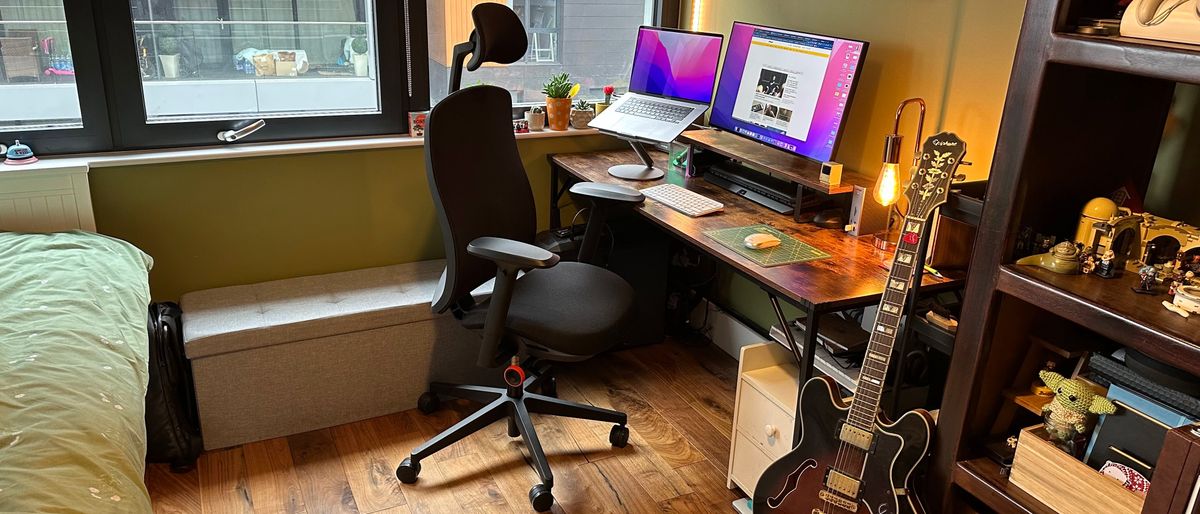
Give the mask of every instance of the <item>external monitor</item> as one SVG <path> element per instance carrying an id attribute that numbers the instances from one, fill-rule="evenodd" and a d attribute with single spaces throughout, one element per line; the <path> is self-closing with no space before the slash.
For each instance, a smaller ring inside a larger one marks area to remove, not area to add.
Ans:
<path id="1" fill-rule="evenodd" d="M 643 26 L 639 29 L 629 87 L 632 92 L 705 104 L 709 104 L 712 98 L 723 37 L 719 34 L 710 34 Z"/>
<path id="2" fill-rule="evenodd" d="M 711 125 L 800 156 L 826 162 L 834 155 L 841 137 L 844 117 L 850 106 L 868 45 L 864 42 L 751 24 L 734 22 L 710 118 Z"/>

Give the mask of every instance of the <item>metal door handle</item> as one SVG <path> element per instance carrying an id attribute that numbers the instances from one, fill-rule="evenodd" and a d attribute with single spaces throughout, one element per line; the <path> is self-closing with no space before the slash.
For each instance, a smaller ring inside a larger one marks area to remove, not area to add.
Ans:
<path id="1" fill-rule="evenodd" d="M 266 124 L 265 120 L 260 119 L 248 125 L 236 130 L 227 130 L 218 132 L 217 137 L 219 141 L 232 143 L 246 137 L 263 128 Z"/>

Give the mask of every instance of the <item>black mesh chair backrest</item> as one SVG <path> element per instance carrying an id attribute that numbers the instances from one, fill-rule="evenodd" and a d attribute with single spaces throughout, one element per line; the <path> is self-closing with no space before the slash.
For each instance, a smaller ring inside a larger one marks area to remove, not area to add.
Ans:
<path id="1" fill-rule="evenodd" d="M 511 96 L 506 90 L 493 86 L 474 86 L 454 92 L 438 103 L 428 115 L 425 138 L 426 168 L 443 236 L 447 268 L 435 297 L 433 307 L 436 312 L 444 312 L 480 285 L 496 275 L 495 263 L 467 255 L 467 244 L 478 237 L 491 236 L 532 243 L 536 232 L 536 213 L 533 194 L 516 146 L 512 125 Z"/>

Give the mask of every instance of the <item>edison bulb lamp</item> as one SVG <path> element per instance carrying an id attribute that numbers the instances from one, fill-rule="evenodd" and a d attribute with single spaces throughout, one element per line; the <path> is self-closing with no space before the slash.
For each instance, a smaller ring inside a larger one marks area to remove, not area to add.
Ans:
<path id="1" fill-rule="evenodd" d="M 882 166 L 873 189 L 873 199 L 882 206 L 892 206 L 899 198 L 901 179 L 899 165 L 899 151 L 901 136 L 893 133 L 886 136 L 885 147 Z"/>

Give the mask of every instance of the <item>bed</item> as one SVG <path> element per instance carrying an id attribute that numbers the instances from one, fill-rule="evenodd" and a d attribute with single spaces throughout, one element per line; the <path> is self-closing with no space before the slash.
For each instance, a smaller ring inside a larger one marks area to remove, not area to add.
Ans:
<path id="1" fill-rule="evenodd" d="M 152 511 L 143 479 L 146 445 L 144 405 L 148 376 L 147 307 L 149 300 L 148 273 L 153 260 L 130 243 L 84 231 L 50 234 L 0 233 L 0 512 L 49 512 L 124 513 Z"/>

